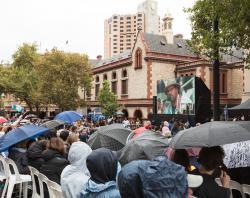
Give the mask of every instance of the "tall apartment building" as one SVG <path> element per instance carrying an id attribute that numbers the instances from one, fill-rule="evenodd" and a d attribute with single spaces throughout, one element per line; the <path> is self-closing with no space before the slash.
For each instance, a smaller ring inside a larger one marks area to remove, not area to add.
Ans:
<path id="1" fill-rule="evenodd" d="M 106 20 L 105 19 L 104 38 L 104 58 L 108 58 L 114 55 L 122 53 L 124 51 L 129 50 L 133 47 L 136 37 L 139 28 L 140 29 L 144 32 L 145 28 L 145 23 L 144 14 L 142 13 L 136 13 L 138 14 L 130 15 L 114 15 L 110 18 Z"/>
<path id="2" fill-rule="evenodd" d="M 134 44 L 137 34 L 139 28 L 143 32 L 158 34 L 160 33 L 160 18 L 158 15 L 157 7 L 158 9 L 157 1 L 153 0 L 146 0 L 138 6 L 137 12 L 136 14 L 122 15 L 113 15 L 110 19 L 105 20 L 104 31 L 104 57 L 107 58 L 111 57 L 111 56 L 119 54 L 127 50 L 131 50 Z"/>

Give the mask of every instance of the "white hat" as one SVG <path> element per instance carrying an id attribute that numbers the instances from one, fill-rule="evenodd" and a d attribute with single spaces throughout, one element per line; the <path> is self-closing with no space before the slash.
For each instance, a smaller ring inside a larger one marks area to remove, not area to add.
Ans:
<path id="1" fill-rule="evenodd" d="M 199 175 L 188 174 L 187 176 L 188 186 L 191 188 L 195 188 L 200 186 L 203 182 L 203 177 Z"/>

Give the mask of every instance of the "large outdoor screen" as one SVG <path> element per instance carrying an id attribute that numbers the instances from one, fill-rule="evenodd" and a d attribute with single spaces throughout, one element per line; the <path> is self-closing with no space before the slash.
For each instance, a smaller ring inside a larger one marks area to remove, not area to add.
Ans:
<path id="1" fill-rule="evenodd" d="M 186 76 L 184 77 L 179 77 L 175 79 L 163 80 L 158 80 L 157 83 L 157 113 L 160 114 L 195 114 L 195 77 Z"/>

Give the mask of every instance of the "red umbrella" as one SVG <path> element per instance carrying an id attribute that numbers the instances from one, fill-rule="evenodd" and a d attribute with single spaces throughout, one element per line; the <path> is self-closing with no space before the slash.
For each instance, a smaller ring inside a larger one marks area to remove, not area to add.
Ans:
<path id="1" fill-rule="evenodd" d="M 3 117 L 0 117 L 0 124 L 7 122 L 7 119 Z"/>

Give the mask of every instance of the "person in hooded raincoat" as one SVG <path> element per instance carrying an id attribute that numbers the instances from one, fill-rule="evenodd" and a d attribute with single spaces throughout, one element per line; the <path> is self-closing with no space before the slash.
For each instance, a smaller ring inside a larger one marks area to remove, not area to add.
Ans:
<path id="1" fill-rule="evenodd" d="M 129 163 L 124 166 L 119 174 L 118 179 L 118 184 L 120 192 L 122 198 L 138 198 L 145 197 L 156 198 L 160 197 L 179 198 L 188 198 L 188 190 L 187 175 L 184 167 L 180 166 L 169 160 L 165 156 L 160 156 L 152 160 L 136 160 Z"/>
<path id="2" fill-rule="evenodd" d="M 116 154 L 110 150 L 105 148 L 100 148 L 93 151 L 92 152 L 87 158 L 87 167 L 89 170 L 91 176 L 87 183 L 86 184 L 84 189 L 82 193 L 81 194 L 81 198 L 120 198 L 120 194 L 116 182 L 118 169 L 118 160 Z"/>
<path id="3" fill-rule="evenodd" d="M 80 192 L 82 191 L 85 184 L 89 180 L 90 176 L 90 174 L 87 168 L 86 164 L 86 160 L 88 156 L 92 151 L 92 150 L 86 143 L 78 141 L 78 142 L 73 143 L 70 148 L 68 155 L 68 159 L 70 163 L 70 165 L 66 166 L 62 172 L 61 177 L 61 185 L 64 196 L 68 198 L 80 198 Z"/>

